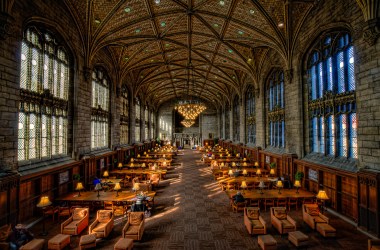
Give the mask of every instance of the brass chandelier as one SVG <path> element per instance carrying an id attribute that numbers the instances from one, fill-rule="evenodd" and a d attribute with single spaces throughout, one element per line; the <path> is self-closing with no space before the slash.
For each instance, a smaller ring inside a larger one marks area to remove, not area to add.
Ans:
<path id="1" fill-rule="evenodd" d="M 181 123 L 186 127 L 190 127 L 195 124 L 195 120 L 206 108 L 205 104 L 199 100 L 195 99 L 194 99 L 189 95 L 190 89 L 190 71 L 191 69 L 191 74 L 193 86 L 193 91 L 195 95 L 195 83 L 194 70 L 190 60 L 190 62 L 188 66 L 188 82 L 187 80 L 188 88 L 188 93 L 189 99 L 185 100 L 178 101 L 174 108 L 176 110 L 185 118 Z"/>

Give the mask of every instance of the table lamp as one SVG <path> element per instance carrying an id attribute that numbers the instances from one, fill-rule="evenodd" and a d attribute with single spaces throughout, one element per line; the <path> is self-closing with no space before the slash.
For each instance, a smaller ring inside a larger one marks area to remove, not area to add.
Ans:
<path id="1" fill-rule="evenodd" d="M 46 207 L 51 205 L 52 203 L 49 199 L 49 197 L 47 196 L 42 196 L 39 203 L 36 206 L 43 209 L 44 210 Z M 45 230 L 45 215 L 43 211 L 43 228 L 41 235 L 47 236 L 47 232 Z"/>
<path id="2" fill-rule="evenodd" d="M 116 194 L 117 192 L 116 197 L 120 196 L 118 194 L 119 190 L 121 190 L 121 187 L 119 182 L 115 184 L 114 189 L 116 192 Z"/>
<path id="3" fill-rule="evenodd" d="M 130 162 L 133 163 L 134 162 L 134 158 L 131 158 Z"/>
<path id="4" fill-rule="evenodd" d="M 248 174 L 246 169 L 244 169 L 242 173 L 244 176 L 248 176 L 246 175 Z"/>
<path id="5" fill-rule="evenodd" d="M 263 181 L 260 181 L 259 185 L 258 186 L 260 190 L 260 194 L 263 194 L 263 189 L 266 187 Z"/>
<path id="6" fill-rule="evenodd" d="M 133 189 L 135 192 L 136 193 L 139 189 L 140 191 L 140 187 L 139 183 L 134 183 L 133 188 Z"/>
<path id="7" fill-rule="evenodd" d="M 164 153 L 163 158 L 166 158 L 166 155 Z"/>
<path id="8" fill-rule="evenodd" d="M 244 161 L 243 166 L 247 166 L 247 162 L 245 162 Z"/>
<path id="9" fill-rule="evenodd" d="M 283 184 L 281 180 L 278 180 L 277 183 L 277 185 L 276 185 L 279 191 L 278 194 L 281 194 L 281 189 L 283 188 Z"/>
<path id="10" fill-rule="evenodd" d="M 142 163 L 141 167 L 144 168 L 146 167 L 146 164 L 144 163 Z"/>
<path id="11" fill-rule="evenodd" d="M 244 191 L 247 187 L 246 181 L 242 181 L 242 183 L 240 187 L 243 189 L 243 193 L 244 195 Z"/>
<path id="12" fill-rule="evenodd" d="M 325 209 L 325 204 L 324 206 L 325 200 L 328 200 L 329 198 L 324 190 L 319 190 L 318 194 L 317 194 L 316 198 L 322 201 L 322 203 L 321 207 L 322 205 L 321 209 L 322 207 L 321 212 L 323 213 Z"/>
<path id="13" fill-rule="evenodd" d="M 301 186 L 300 180 L 295 180 L 294 187 L 296 187 L 296 193 L 298 194 L 300 192 L 298 191 Z"/>
<path id="14" fill-rule="evenodd" d="M 140 158 L 140 154 L 139 155 L 138 153 L 137 158 Z"/>
<path id="15" fill-rule="evenodd" d="M 224 162 L 223 162 L 219 165 L 222 167 L 224 167 Z"/>
<path id="16" fill-rule="evenodd" d="M 223 157 L 223 154 L 218 155 L 221 157 Z"/>
<path id="17" fill-rule="evenodd" d="M 123 168 L 123 164 L 120 162 L 119 161 L 118 168 L 122 169 L 120 168 Z"/>
<path id="18" fill-rule="evenodd" d="M 165 167 L 167 166 L 167 164 L 166 160 L 164 160 L 162 166 Z"/>
<path id="19" fill-rule="evenodd" d="M 232 169 L 230 169 L 228 173 L 229 176 L 232 177 L 233 173 Z"/>
<path id="20" fill-rule="evenodd" d="M 244 163 L 246 160 L 246 158 L 243 158 Z"/>
<path id="21" fill-rule="evenodd" d="M 239 155 L 241 154 L 237 153 L 236 156 L 238 158 L 241 156 Z"/>
<path id="22" fill-rule="evenodd" d="M 98 197 L 100 197 L 100 193 L 99 192 L 103 189 L 101 183 L 100 182 L 96 184 L 94 189 L 98 192 L 97 198 Z"/>
<path id="23" fill-rule="evenodd" d="M 78 197 L 80 197 L 81 196 L 80 191 L 84 189 L 82 182 L 78 182 L 76 188 L 76 189 L 78 192 Z"/>
<path id="24" fill-rule="evenodd" d="M 236 166 L 236 163 L 234 162 L 232 162 L 232 166 Z"/>
<path id="25" fill-rule="evenodd" d="M 147 155 L 147 152 L 145 150 L 144 155 Z"/>
<path id="26" fill-rule="evenodd" d="M 229 154 L 226 156 L 230 157 L 232 155 Z"/>
<path id="27" fill-rule="evenodd" d="M 272 168 L 270 169 L 270 173 L 268 173 L 272 176 L 275 175 L 275 170 L 276 169 Z"/>
<path id="28" fill-rule="evenodd" d="M 259 167 L 256 172 L 256 175 L 260 177 L 261 173 L 261 171 Z"/>
<path id="29" fill-rule="evenodd" d="M 103 177 L 105 177 L 106 180 L 108 176 L 109 178 L 109 174 L 107 170 L 105 172 L 104 170 Z"/>

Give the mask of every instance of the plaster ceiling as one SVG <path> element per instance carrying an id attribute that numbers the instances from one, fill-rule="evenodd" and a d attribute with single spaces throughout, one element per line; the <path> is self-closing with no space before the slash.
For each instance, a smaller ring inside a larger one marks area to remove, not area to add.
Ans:
<path id="1" fill-rule="evenodd" d="M 135 96 L 142 94 L 145 98 L 145 102 L 154 105 L 159 105 L 165 101 L 189 95 L 193 95 L 219 104 L 230 99 L 232 93 L 241 93 L 247 84 L 253 84 L 258 89 L 261 75 L 270 54 L 279 56 L 285 67 L 291 68 L 290 60 L 293 49 L 292 44 L 305 18 L 313 7 L 315 0 L 154 0 L 65 0 L 81 34 L 86 62 L 90 66 L 98 53 L 105 53 L 114 70 L 115 77 L 121 84 L 128 84 Z"/>

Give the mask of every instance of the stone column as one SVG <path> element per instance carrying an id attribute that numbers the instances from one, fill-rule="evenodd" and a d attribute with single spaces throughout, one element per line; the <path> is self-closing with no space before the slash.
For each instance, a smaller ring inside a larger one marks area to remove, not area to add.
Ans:
<path id="1" fill-rule="evenodd" d="M 136 100 L 133 98 L 132 97 L 130 108 L 130 142 L 131 144 L 136 142 L 135 134 L 136 120 Z"/>
<path id="2" fill-rule="evenodd" d="M 221 113 L 222 117 L 222 132 L 221 136 L 224 140 L 226 137 L 225 135 L 226 131 L 226 113 L 225 106 L 223 106 L 222 109 Z"/>
<path id="3" fill-rule="evenodd" d="M 245 144 L 246 142 L 246 125 L 245 127 L 246 122 L 245 109 L 246 108 L 245 95 L 243 95 L 240 99 L 240 107 L 239 111 L 240 119 L 240 137 L 239 139 L 241 143 Z"/>

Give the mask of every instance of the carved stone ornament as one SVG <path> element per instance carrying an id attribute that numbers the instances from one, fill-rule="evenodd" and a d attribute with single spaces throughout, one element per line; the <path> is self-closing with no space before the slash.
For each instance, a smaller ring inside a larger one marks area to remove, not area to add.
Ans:
<path id="1" fill-rule="evenodd" d="M 285 70 L 284 75 L 286 83 L 291 83 L 293 78 L 293 69 L 287 69 L 289 70 Z"/>
<path id="2" fill-rule="evenodd" d="M 86 81 L 90 80 L 91 76 L 91 72 L 92 72 L 90 68 L 88 67 L 83 67 L 83 71 L 84 77 Z"/>
<path id="3" fill-rule="evenodd" d="M 367 27 L 364 31 L 363 34 L 363 39 L 371 46 L 375 45 L 377 39 L 379 38 L 380 34 L 380 21 L 377 19 L 371 19 L 373 20 L 369 20 L 368 23 Z"/>
<path id="4" fill-rule="evenodd" d="M 8 14 L 4 12 L 1 12 L 0 15 L 0 40 L 4 40 L 9 36 L 12 24 L 14 20 L 14 18 Z"/>

